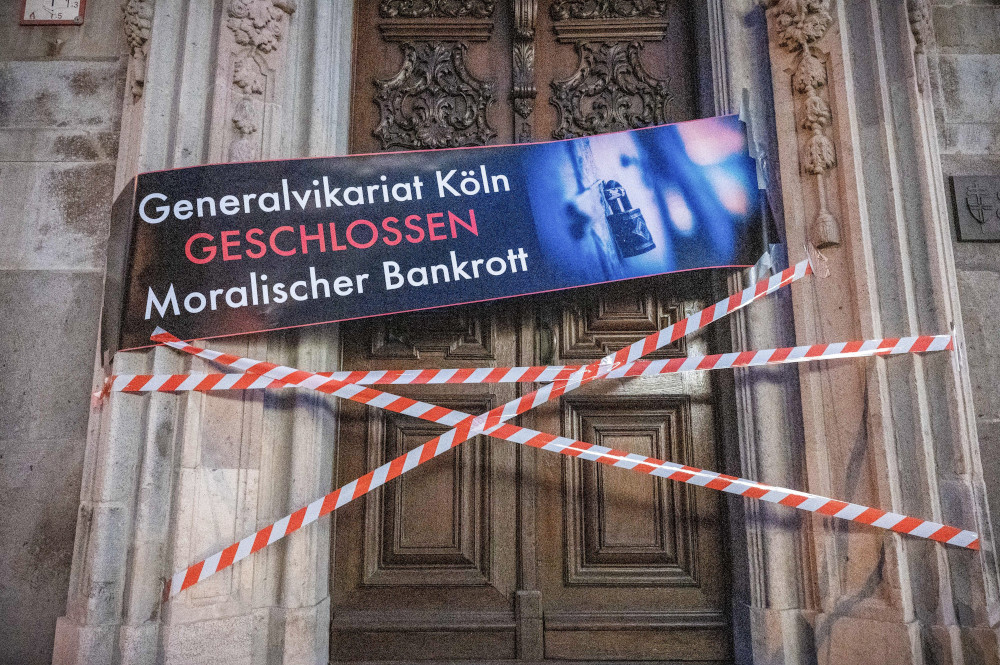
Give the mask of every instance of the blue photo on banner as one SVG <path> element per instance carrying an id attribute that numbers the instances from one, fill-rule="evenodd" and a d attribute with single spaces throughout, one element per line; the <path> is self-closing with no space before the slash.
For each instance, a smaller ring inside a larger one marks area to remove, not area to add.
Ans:
<path id="1" fill-rule="evenodd" d="M 743 265 L 748 261 L 747 228 L 757 216 L 758 194 L 755 162 L 748 155 L 744 126 L 736 115 L 539 145 L 521 154 L 538 239 L 550 267 L 569 282 L 598 282 L 713 266 Z"/>

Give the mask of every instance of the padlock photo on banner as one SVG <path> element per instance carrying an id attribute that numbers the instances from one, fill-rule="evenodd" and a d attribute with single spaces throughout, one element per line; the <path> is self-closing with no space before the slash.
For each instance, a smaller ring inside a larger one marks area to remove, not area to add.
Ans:
<path id="1" fill-rule="evenodd" d="M 640 255 L 653 250 L 656 245 L 651 236 L 641 211 L 637 208 L 633 208 L 623 186 L 614 180 L 602 182 L 601 190 L 608 222 L 618 250 L 622 257 L 626 258 Z"/>
<path id="2" fill-rule="evenodd" d="M 610 280 L 691 269 L 707 265 L 737 265 L 751 255 L 759 255 L 760 247 L 749 247 L 759 235 L 748 232 L 757 216 L 759 195 L 752 158 L 748 155 L 744 127 L 737 116 L 728 116 L 629 132 L 622 132 L 533 146 L 522 158 L 524 172 L 542 174 L 546 176 L 526 179 L 539 242 L 549 262 L 568 278 L 593 281 Z"/>

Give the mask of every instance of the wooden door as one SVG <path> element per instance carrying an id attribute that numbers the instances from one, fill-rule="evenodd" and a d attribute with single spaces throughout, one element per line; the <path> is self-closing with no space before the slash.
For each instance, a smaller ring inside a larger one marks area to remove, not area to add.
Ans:
<path id="1" fill-rule="evenodd" d="M 511 599 L 517 588 L 517 449 L 478 437 L 411 471 L 336 514 L 332 576 L 332 660 L 507 659 L 515 655 Z M 357 369 L 502 366 L 517 365 L 519 336 L 514 316 L 497 308 L 480 306 L 447 309 L 352 323 L 342 327 L 343 366 Z M 346 401 L 341 406 L 336 469 L 339 483 L 347 482 L 447 430 L 428 422 Z M 393 386 L 395 393 L 472 413 L 482 413 L 515 397 L 515 386 Z"/>
<path id="2" fill-rule="evenodd" d="M 331 654 L 332 661 L 595 661 L 728 662 L 732 655 L 723 502 L 718 495 L 479 436 L 337 513 L 333 530 Z M 451 147 L 565 138 L 698 117 L 702 88 L 695 45 L 697 3 L 657 0 L 361 0 L 356 4 L 351 146 L 353 152 Z M 562 293 L 341 324 L 344 369 L 493 366 L 591 362 L 709 303 L 704 276 L 638 280 Z M 525 416 L 522 424 L 600 444 L 710 468 L 720 467 L 710 376 L 704 374 L 590 385 Z M 342 484 L 441 432 L 441 427 L 346 402 L 341 406 L 336 478 Z M 478 414 L 532 389 L 532 385 L 397 387 L 400 394 Z M 659 358 L 708 349 L 705 335 L 657 352 Z"/>
<path id="3" fill-rule="evenodd" d="M 721 494 L 569 457 L 538 454 L 533 471 L 535 486 L 535 587 L 540 595 L 545 658 L 580 661 L 596 660 L 727 662 L 732 653 L 724 502 Z M 524 425 L 604 446 L 702 468 L 720 469 L 711 376 L 704 371 L 628 381 L 594 382 L 526 414 Z M 588 363 L 693 313 L 714 301 L 703 285 L 708 275 L 652 278 L 579 291 L 570 298 L 550 296 L 540 304 L 543 334 L 551 330 L 554 364 Z M 646 356 L 664 358 L 707 353 L 718 347 L 719 334 L 706 331 Z"/>

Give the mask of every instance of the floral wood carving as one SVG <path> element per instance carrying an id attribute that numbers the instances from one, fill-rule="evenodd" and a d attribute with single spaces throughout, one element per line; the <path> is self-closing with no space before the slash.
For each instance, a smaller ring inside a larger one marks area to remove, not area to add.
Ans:
<path id="1" fill-rule="evenodd" d="M 492 16 L 495 8 L 495 0 L 380 0 L 379 9 L 381 18 L 458 18 L 463 17 L 488 18 Z"/>
<path id="2" fill-rule="evenodd" d="M 146 64 L 149 48 L 153 10 L 153 0 L 124 0 L 121 5 L 124 15 L 124 29 L 131 56 L 133 77 L 131 88 L 134 102 L 142 96 L 145 78 Z"/>
<path id="3" fill-rule="evenodd" d="M 535 47 L 534 43 L 537 8 L 537 0 L 515 0 L 514 8 L 515 22 L 515 31 L 513 48 L 512 99 L 514 111 L 514 139 L 516 143 L 532 142 L 532 130 L 530 117 L 533 112 L 535 99 L 537 92 L 535 85 Z"/>
<path id="4" fill-rule="evenodd" d="M 662 17 L 666 10 L 667 0 L 556 0 L 551 6 L 550 13 L 553 20 L 578 19 L 597 19 L 647 17 Z"/>
<path id="5" fill-rule="evenodd" d="M 483 145 L 496 136 L 496 132 L 488 125 L 486 113 L 494 99 L 493 84 L 475 78 L 467 69 L 465 63 L 466 44 L 457 42 L 403 42 L 403 62 L 399 72 L 390 78 L 374 80 L 377 91 L 374 100 L 380 111 L 380 122 L 372 134 L 378 139 L 383 150 L 393 147 L 420 149 Z"/>
<path id="6" fill-rule="evenodd" d="M 284 34 L 284 22 L 296 9 L 294 0 L 228 0 L 226 23 L 238 48 L 234 62 L 233 83 L 241 97 L 233 106 L 232 121 L 236 137 L 229 146 L 229 158 L 234 161 L 250 161 L 258 156 L 258 142 L 251 138 L 258 130 L 258 120 L 263 116 L 263 100 L 270 63 L 268 59 L 278 50 Z"/>
<path id="7" fill-rule="evenodd" d="M 796 57 L 792 77 L 792 87 L 802 100 L 799 127 L 805 131 L 802 165 L 805 172 L 816 177 L 819 196 L 819 210 L 812 226 L 811 241 L 820 249 L 841 244 L 837 220 L 830 211 L 825 177 L 836 165 L 835 147 L 825 131 L 832 123 L 832 110 L 824 95 L 828 81 L 827 66 L 815 44 L 826 34 L 833 21 L 830 9 L 832 0 L 768 0 L 769 12 L 774 22 L 776 44 Z"/>
<path id="8" fill-rule="evenodd" d="M 926 49 L 931 44 L 934 37 L 931 21 L 931 10 L 928 0 L 907 0 L 907 7 L 910 27 L 914 40 L 914 57 L 917 70 L 917 84 L 920 92 L 924 92 L 925 84 L 929 77 Z"/>
<path id="9" fill-rule="evenodd" d="M 638 42 L 605 42 L 598 45 L 583 42 L 576 44 L 580 60 L 577 72 L 567 79 L 550 83 L 553 92 L 550 101 L 558 111 L 558 122 L 552 138 L 562 139 L 607 132 L 624 130 L 665 123 L 668 117 L 667 110 L 671 97 L 668 87 L 668 81 L 655 78 L 647 72 L 641 62 L 642 44 Z"/>

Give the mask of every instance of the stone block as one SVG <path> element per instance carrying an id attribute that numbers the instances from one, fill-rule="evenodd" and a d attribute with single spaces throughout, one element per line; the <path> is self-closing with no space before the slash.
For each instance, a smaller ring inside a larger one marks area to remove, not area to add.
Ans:
<path id="1" fill-rule="evenodd" d="M 117 155 L 119 137 L 117 132 L 109 129 L 97 131 L 71 128 L 0 128 L 0 162 L 60 162 L 64 163 L 83 162 L 114 161 Z"/>
<path id="2" fill-rule="evenodd" d="M 282 599 L 286 606 L 307 606 L 317 602 L 327 596 L 329 587 L 329 567 L 330 548 L 323 544 L 330 542 L 330 520 L 322 519 L 305 529 L 301 529 L 287 536 L 283 557 L 282 583 L 281 587 Z M 325 489 L 319 489 L 313 496 L 321 496 Z"/>
<path id="3" fill-rule="evenodd" d="M 121 94 L 119 90 L 120 60 L 92 61 L 41 60 L 0 62 L 0 127 L 61 128 L 78 128 L 96 131 L 113 129 L 117 126 L 121 105 Z"/>
<path id="4" fill-rule="evenodd" d="M 56 621 L 54 646 L 51 662 L 55 665 L 111 665 L 118 661 L 115 657 L 117 643 L 118 625 L 78 625 L 66 617 L 61 617 Z"/>
<path id="5" fill-rule="evenodd" d="M 1000 274 L 1000 267 L 997 260 L 997 245 L 992 243 L 962 243 L 956 242 L 954 246 L 954 254 L 957 273 L 980 270 Z M 1000 173 L 1000 161 L 996 168 Z"/>
<path id="6" fill-rule="evenodd" d="M 944 52 L 953 53 L 1000 54 L 1000 8 L 994 4 L 977 3 L 934 8 L 933 16 L 934 33 L 939 48 Z"/>
<path id="7" fill-rule="evenodd" d="M 998 657 L 998 636 L 995 630 L 985 627 L 963 627 L 960 632 L 961 647 L 965 663 L 974 663 L 986 665 L 1000 665 L 1000 657 Z"/>
<path id="8" fill-rule="evenodd" d="M 997 633 L 988 628 L 976 628 L 965 626 L 925 625 L 921 633 L 924 662 L 939 665 L 955 665 L 973 663 L 980 665 L 1000 665 L 997 654 Z"/>
<path id="9" fill-rule="evenodd" d="M 107 244 L 114 177 L 114 164 L 108 161 L 91 163 L 54 163 L 41 162 L 13 165 L 0 163 L 0 219 L 17 221 L 6 225 L 4 242 L 0 247 L 0 270 L 56 270 L 103 271 L 105 264 L 105 249 Z"/>
<path id="10" fill-rule="evenodd" d="M 225 547 L 255 529 L 254 525 L 247 529 L 240 522 L 241 514 L 246 512 L 245 476 L 249 475 L 256 484 L 257 472 L 244 473 L 238 470 L 221 469 L 184 470 L 176 491 L 175 500 L 178 507 L 178 523 L 180 531 L 175 538 L 175 545 L 181 559 L 174 564 L 186 565 Z M 228 569 L 207 579 L 186 592 L 191 600 L 225 597 L 234 592 L 234 570 Z"/>
<path id="11" fill-rule="evenodd" d="M 127 569 L 130 520 L 126 510 L 120 506 L 98 505 L 84 503 L 80 505 L 78 521 L 79 537 L 76 542 L 73 556 L 74 566 L 71 588 L 67 598 L 64 594 L 65 615 L 70 622 L 94 626 L 102 624 L 113 624 L 121 620 L 122 595 Z"/>
<path id="12" fill-rule="evenodd" d="M 143 401 L 149 398 L 131 395 L 112 395 L 111 400 L 111 413 L 108 419 L 108 434 L 102 435 L 96 445 L 92 445 L 87 469 L 88 497 L 97 502 L 111 502 L 130 503 L 135 500 L 136 481 L 145 435 Z"/>
<path id="13" fill-rule="evenodd" d="M 93 585 L 118 585 L 124 581 L 130 543 L 130 514 L 125 507 L 113 505 L 96 505 L 91 507 L 91 530 L 88 541 L 89 548 L 86 554 L 87 582 Z M 116 608 L 110 608 L 111 612 L 100 619 L 114 619 Z"/>
<path id="14" fill-rule="evenodd" d="M 0 271 L 0 373 L 14 380 L 0 381 L 0 438 L 15 440 L 77 440 L 82 447 L 86 435 L 103 279 L 99 273 L 51 272 L 43 271 Z"/>
<path id="15" fill-rule="evenodd" d="M 166 664 L 205 665 L 248 665 L 253 662 L 252 646 L 255 621 L 253 616 L 242 615 L 220 619 L 165 626 L 161 629 L 163 644 L 163 659 Z"/>
<path id="16" fill-rule="evenodd" d="M 315 606 L 300 608 L 276 608 L 272 610 L 270 643 L 280 642 L 282 646 L 280 664 L 285 665 L 308 665 L 326 663 L 329 657 L 330 624 L 329 601 L 328 596 Z"/>
<path id="17" fill-rule="evenodd" d="M 160 625 L 158 621 L 147 621 L 140 624 L 127 624 L 122 626 L 120 634 L 121 665 L 144 665 L 155 659 L 158 649 Z"/>
<path id="18" fill-rule="evenodd" d="M 816 623 L 816 652 L 818 665 L 842 665 L 848 663 L 878 663 L 882 665 L 910 665 L 915 662 L 911 649 L 911 639 L 908 625 L 901 623 L 891 623 L 830 614 L 819 614 Z"/>
<path id="19" fill-rule="evenodd" d="M 144 618 L 151 621 L 158 620 L 163 590 L 163 576 L 169 567 L 164 560 L 164 544 L 145 541 L 134 543 L 130 559 L 129 582 L 124 603 L 129 609 L 130 617 L 137 619 Z"/>
<path id="20" fill-rule="evenodd" d="M 737 645 L 737 652 L 743 651 L 742 656 L 748 659 L 752 656 L 755 665 L 788 665 L 814 661 L 810 656 L 815 652 L 813 619 L 812 612 L 797 609 L 779 610 L 757 607 L 750 607 L 747 614 L 752 645 Z"/>
<path id="21" fill-rule="evenodd" d="M 951 645 L 951 632 L 950 627 L 935 625 L 925 627 L 922 633 L 923 650 L 925 654 L 931 654 L 930 660 L 937 665 L 956 665 L 955 659 L 952 656 L 950 645 Z M 972 661 L 978 663 L 985 661 L 980 660 Z"/>
<path id="22" fill-rule="evenodd" d="M 238 393 L 220 394 L 202 403 L 201 426 L 198 434 L 200 447 L 200 465 L 213 469 L 239 469 L 246 453 L 244 449 L 257 443 L 259 436 L 254 432 L 247 432 L 246 420 L 248 405 L 261 399 L 261 395 L 252 395 L 245 391 Z"/>
<path id="23" fill-rule="evenodd" d="M 941 149 L 943 153 L 967 155 L 978 155 L 1000 154 L 1000 125 L 992 124 L 960 123 L 945 123 L 940 128 L 940 135 Z"/>
<path id="24" fill-rule="evenodd" d="M 977 419 L 996 418 L 1000 411 L 1000 386 L 995 378 L 1000 375 L 1000 356 L 997 352 L 996 340 L 1000 337 L 1000 323 L 997 318 L 996 295 L 1000 289 L 1000 272 L 981 270 L 959 271 L 958 279 L 970 376 L 973 392 L 973 400 Z"/>
<path id="25" fill-rule="evenodd" d="M 969 123 L 1000 123 L 1000 55 L 943 54 L 939 58 L 940 75 L 944 102 L 944 117 L 946 122 Z"/>
<path id="26" fill-rule="evenodd" d="M 992 518 L 994 533 L 1000 526 L 1000 483 L 1000 457 L 997 453 L 1000 448 L 1000 414 L 994 414 L 995 418 L 983 418 L 977 420 L 978 447 L 980 452 L 987 501 Z"/>
<path id="27" fill-rule="evenodd" d="M 0 663 L 41 663 L 50 661 L 55 620 L 65 608 L 76 523 L 76 506 L 79 499 L 79 473 L 83 451 L 82 442 L 61 440 L 38 442 L 0 442 L 0 495 L 7 510 L 0 512 L 0 603 Z"/>
<path id="28" fill-rule="evenodd" d="M 977 428 L 980 446 L 983 450 L 984 456 L 988 455 L 992 458 L 998 458 L 999 456 L 995 454 L 990 454 L 1000 449 L 1000 414 L 997 414 L 997 419 L 981 419 L 977 421 Z M 993 480 L 996 484 L 995 486 L 1000 490 L 1000 473 Z M 994 514 L 1000 516 L 1000 510 Z"/>

